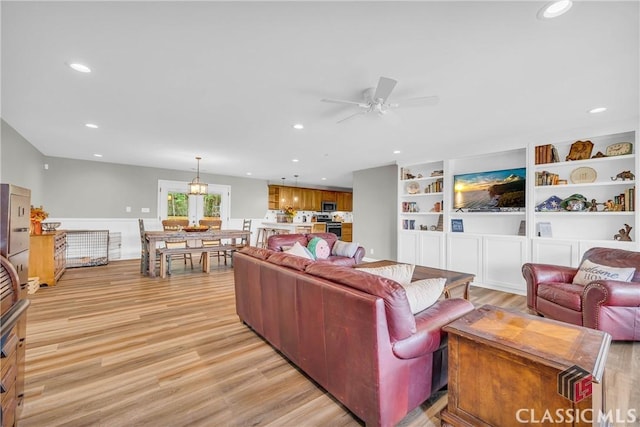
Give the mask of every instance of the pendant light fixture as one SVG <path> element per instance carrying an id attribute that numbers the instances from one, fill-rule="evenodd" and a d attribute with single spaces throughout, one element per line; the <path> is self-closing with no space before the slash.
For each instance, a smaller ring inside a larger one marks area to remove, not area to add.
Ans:
<path id="1" fill-rule="evenodd" d="M 199 164 L 202 157 L 196 157 L 197 163 L 197 176 L 188 185 L 188 195 L 204 195 L 208 193 L 208 183 L 200 183 L 199 170 Z"/>

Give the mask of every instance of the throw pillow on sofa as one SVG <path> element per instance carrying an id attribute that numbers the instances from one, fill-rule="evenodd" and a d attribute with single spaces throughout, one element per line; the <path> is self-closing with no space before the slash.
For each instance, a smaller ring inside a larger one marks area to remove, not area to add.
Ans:
<path id="1" fill-rule="evenodd" d="M 295 243 L 292 247 L 287 250 L 283 252 L 311 260 L 315 260 L 314 256 L 312 254 L 306 247 L 302 246 L 299 242 L 295 242 Z"/>
<path id="2" fill-rule="evenodd" d="M 573 284 L 586 285 L 592 281 L 599 280 L 612 280 L 628 282 L 633 278 L 635 272 L 635 268 L 622 268 L 599 265 L 588 260 L 584 260 L 579 267 L 578 271 L 573 280 Z"/>
<path id="3" fill-rule="evenodd" d="M 332 249 L 332 255 L 337 256 L 343 256 L 353 258 L 360 244 L 352 242 L 344 242 L 340 240 L 337 240 L 334 245 Z"/>
<path id="4" fill-rule="evenodd" d="M 394 264 L 388 266 L 368 268 L 366 267 L 362 268 L 358 267 L 357 269 L 393 280 L 397 282 L 401 285 L 408 285 L 411 281 L 415 267 L 413 264 Z"/>
<path id="5" fill-rule="evenodd" d="M 402 286 L 404 287 L 411 310 L 414 315 L 433 305 L 438 300 L 444 289 L 446 278 L 432 278 L 415 281 Z"/>
<path id="6" fill-rule="evenodd" d="M 307 248 L 314 257 L 316 259 L 327 259 L 330 254 L 330 250 L 329 245 L 327 241 L 319 237 L 313 237 L 307 245 Z"/>

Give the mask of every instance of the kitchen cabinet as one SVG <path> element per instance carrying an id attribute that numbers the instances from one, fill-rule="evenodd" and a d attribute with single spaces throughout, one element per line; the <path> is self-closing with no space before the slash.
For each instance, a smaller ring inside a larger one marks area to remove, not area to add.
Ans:
<path id="1" fill-rule="evenodd" d="M 352 209 L 352 204 L 353 196 L 351 192 L 340 192 L 299 187 L 293 187 L 277 185 L 268 185 L 268 210 L 281 210 L 288 206 L 292 206 L 295 210 L 314 211 L 321 211 L 321 202 L 326 201 L 337 203 L 337 210 L 350 212 Z"/>
<path id="2" fill-rule="evenodd" d="M 312 228 L 311 232 L 314 233 L 322 233 L 326 232 L 326 224 L 322 222 L 314 222 L 310 224 L 312 224 Z"/>
<path id="3" fill-rule="evenodd" d="M 29 270 L 32 277 L 39 277 L 39 282 L 50 286 L 54 286 L 65 271 L 66 265 L 66 231 L 56 231 L 54 232 L 47 232 L 40 235 L 30 235 L 31 246 L 29 258 Z"/>
<path id="4" fill-rule="evenodd" d="M 321 193 L 322 201 L 337 202 L 337 196 L 335 191 L 322 190 Z"/>
<path id="5" fill-rule="evenodd" d="M 314 189 L 303 189 L 302 197 L 301 210 L 314 211 L 320 211 L 322 191 Z"/>
<path id="6" fill-rule="evenodd" d="M 352 229 L 353 224 L 351 223 L 342 223 L 342 229 L 341 240 L 347 242 L 352 242 L 353 240 L 352 235 L 353 237 L 353 227 Z"/>
<path id="7" fill-rule="evenodd" d="M 337 192 L 337 211 L 343 211 L 348 212 L 352 211 L 352 206 L 353 194 L 350 192 Z"/>

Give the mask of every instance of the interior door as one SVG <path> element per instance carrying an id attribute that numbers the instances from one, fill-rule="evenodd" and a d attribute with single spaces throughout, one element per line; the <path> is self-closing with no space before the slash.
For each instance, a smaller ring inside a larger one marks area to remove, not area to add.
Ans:
<path id="1" fill-rule="evenodd" d="M 159 220 L 170 218 L 184 218 L 188 219 L 190 224 L 198 224 L 200 219 L 211 217 L 219 217 L 222 221 L 222 228 L 225 228 L 229 220 L 229 214 L 230 186 L 222 185 L 208 184 L 208 195 L 191 195 L 187 194 L 187 182 L 176 181 L 158 180 L 158 210 Z"/>

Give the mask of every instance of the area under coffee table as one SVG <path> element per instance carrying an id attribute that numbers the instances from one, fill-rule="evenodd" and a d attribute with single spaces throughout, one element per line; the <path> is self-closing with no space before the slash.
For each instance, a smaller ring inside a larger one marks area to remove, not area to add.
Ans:
<path id="1" fill-rule="evenodd" d="M 446 278 L 446 280 L 444 291 L 445 298 L 451 298 L 451 291 L 456 288 L 460 287 L 464 287 L 463 298 L 469 300 L 469 290 L 471 282 L 475 279 L 475 275 L 471 274 L 422 266 L 416 265 L 413 273 L 412 281 L 433 278 Z M 356 267 L 363 267 L 370 268 L 381 267 L 398 264 L 398 262 L 389 260 L 380 260 L 382 261 L 377 261 L 358 264 Z"/>

